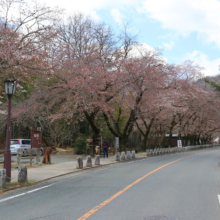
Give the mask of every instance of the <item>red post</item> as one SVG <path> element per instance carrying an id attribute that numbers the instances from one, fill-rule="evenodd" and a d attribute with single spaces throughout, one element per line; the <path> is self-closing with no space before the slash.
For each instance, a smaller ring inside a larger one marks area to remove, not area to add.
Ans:
<path id="1" fill-rule="evenodd" d="M 10 147 L 11 131 L 11 99 L 12 95 L 8 95 L 8 114 L 7 127 L 6 140 L 6 144 L 4 160 L 4 167 L 6 170 L 6 181 L 9 182 L 11 181 L 11 154 Z"/>

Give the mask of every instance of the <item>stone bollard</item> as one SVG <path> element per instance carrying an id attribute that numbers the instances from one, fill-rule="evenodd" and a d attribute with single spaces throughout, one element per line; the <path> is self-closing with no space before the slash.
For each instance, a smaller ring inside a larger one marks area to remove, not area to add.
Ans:
<path id="1" fill-rule="evenodd" d="M 156 147 L 153 151 L 153 155 L 156 155 L 156 149 L 157 151 Z"/>
<path id="2" fill-rule="evenodd" d="M 153 155 L 153 149 L 150 149 L 149 155 Z"/>
<path id="3" fill-rule="evenodd" d="M 83 169 L 83 161 L 82 157 L 77 157 L 77 163 L 76 168 L 79 169 Z"/>
<path id="4" fill-rule="evenodd" d="M 125 152 L 123 150 L 121 153 L 121 160 L 125 160 Z"/>
<path id="5" fill-rule="evenodd" d="M 95 165 L 100 165 L 100 155 L 96 155 L 95 158 Z"/>
<path id="6" fill-rule="evenodd" d="M 135 151 L 133 149 L 131 157 L 133 160 L 135 157 Z"/>
<path id="7" fill-rule="evenodd" d="M 159 154 L 162 154 L 162 148 L 159 149 Z"/>
<path id="8" fill-rule="evenodd" d="M 25 166 L 18 166 L 18 182 L 27 182 L 27 167 Z"/>
<path id="9" fill-rule="evenodd" d="M 6 187 L 6 170 L 5 169 L 1 169 L 0 172 L 0 188 L 2 188 Z"/>
<path id="10" fill-rule="evenodd" d="M 86 159 L 86 167 L 92 167 L 92 161 L 91 156 L 87 156 Z"/>
<path id="11" fill-rule="evenodd" d="M 130 151 L 127 151 L 127 158 L 128 160 L 132 158 L 131 157 Z"/>
<path id="12" fill-rule="evenodd" d="M 118 151 L 115 155 L 116 161 L 120 161 L 120 153 Z"/>
<path id="13" fill-rule="evenodd" d="M 150 154 L 150 150 L 148 148 L 146 151 L 146 156 L 149 156 Z"/>
<path id="14" fill-rule="evenodd" d="M 160 153 L 160 149 L 158 147 L 156 153 L 158 156 Z"/>

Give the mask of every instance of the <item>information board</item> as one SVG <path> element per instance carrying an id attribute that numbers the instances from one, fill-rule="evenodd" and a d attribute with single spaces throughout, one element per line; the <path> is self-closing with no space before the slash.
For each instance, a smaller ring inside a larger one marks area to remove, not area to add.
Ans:
<path id="1" fill-rule="evenodd" d="M 41 148 L 42 146 L 42 132 L 40 131 L 31 130 L 31 148 Z"/>
<path id="2" fill-rule="evenodd" d="M 182 147 L 182 141 L 180 140 L 177 141 L 177 146 L 180 147 Z"/>

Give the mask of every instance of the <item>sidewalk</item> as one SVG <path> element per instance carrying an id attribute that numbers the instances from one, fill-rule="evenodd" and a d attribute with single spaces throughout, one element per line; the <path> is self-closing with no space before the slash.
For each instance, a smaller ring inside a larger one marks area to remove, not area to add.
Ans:
<path id="1" fill-rule="evenodd" d="M 76 158 L 74 161 L 61 163 L 55 164 L 54 165 L 52 160 L 52 164 L 43 164 L 40 166 L 27 167 L 28 177 L 28 181 L 31 182 L 38 182 L 46 180 L 52 178 L 71 173 L 88 169 L 92 169 L 91 168 L 87 168 L 85 167 L 86 161 L 84 158 L 83 163 L 84 168 L 82 169 L 76 169 Z M 100 165 L 106 165 L 111 164 L 118 163 L 118 161 L 115 161 L 115 156 L 111 156 L 108 158 L 100 158 Z M 11 175 L 11 182 L 17 182 L 18 174 L 18 170 L 16 169 L 17 170 L 12 170 Z M 146 157 L 146 153 L 138 153 L 140 154 L 135 154 L 136 158 L 137 159 L 144 158 Z M 94 158 L 92 158 L 93 166 L 91 167 L 98 167 L 98 165 L 94 165 Z"/>

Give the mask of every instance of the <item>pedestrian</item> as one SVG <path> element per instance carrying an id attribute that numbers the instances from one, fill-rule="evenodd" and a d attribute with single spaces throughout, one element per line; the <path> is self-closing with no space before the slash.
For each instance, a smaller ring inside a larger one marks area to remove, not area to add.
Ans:
<path id="1" fill-rule="evenodd" d="M 103 151 L 103 155 L 104 159 L 106 154 L 106 158 L 108 158 L 108 148 L 110 148 L 109 144 L 105 138 L 103 143 L 102 144 Z"/>

